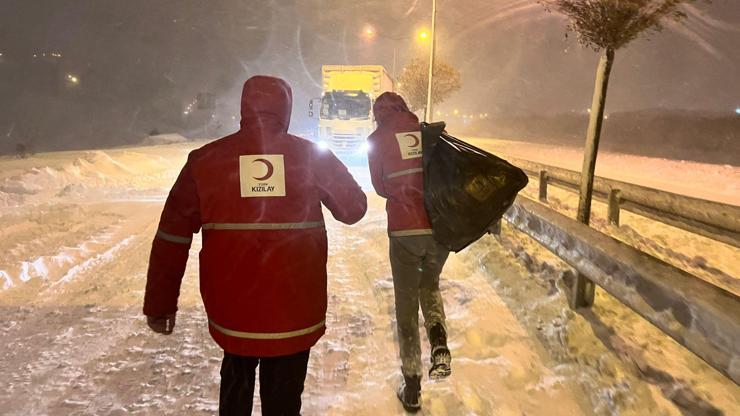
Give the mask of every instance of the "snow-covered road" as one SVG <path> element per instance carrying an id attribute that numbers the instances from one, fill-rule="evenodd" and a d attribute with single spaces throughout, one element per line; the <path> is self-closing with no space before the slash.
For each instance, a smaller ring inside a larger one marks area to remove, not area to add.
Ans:
<path id="1" fill-rule="evenodd" d="M 156 227 L 163 198 L 188 150 L 178 145 L 79 155 L 44 156 L 44 169 L 24 167 L 21 162 L 0 160 L 0 184 L 24 185 L 27 192 L 7 192 L 0 213 L 0 284 L 0 314 L 0 415 L 41 415 L 212 414 L 216 413 L 221 352 L 209 337 L 198 293 L 197 266 L 198 238 L 194 243 L 183 286 L 175 334 L 167 337 L 149 332 L 140 313 L 150 243 Z M 568 267 L 530 240 L 505 226 L 501 238 L 486 237 L 460 254 L 452 255 L 441 276 L 453 356 L 453 374 L 447 381 L 423 383 L 423 415 L 731 415 L 740 413 L 740 389 L 605 293 L 598 291 L 595 309 L 579 315 L 568 310 L 564 290 L 572 276 Z M 369 193 L 370 208 L 366 218 L 352 228 L 327 220 L 330 245 L 328 331 L 312 352 L 304 399 L 304 415 L 404 415 L 393 393 L 399 379 L 392 290 L 383 204 L 378 196 Z M 564 194 L 557 205 L 567 212 L 570 203 Z M 33 179 L 44 178 L 44 187 L 34 188 Z M 80 173 L 68 166 L 81 166 L 88 171 Z M 93 160 L 90 166 L 77 160 Z"/>

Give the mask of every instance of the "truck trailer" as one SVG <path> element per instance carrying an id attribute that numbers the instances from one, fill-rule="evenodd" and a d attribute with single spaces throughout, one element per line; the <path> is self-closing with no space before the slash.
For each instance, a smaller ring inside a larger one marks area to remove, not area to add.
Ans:
<path id="1" fill-rule="evenodd" d="M 375 123 L 372 112 L 373 103 L 378 96 L 387 91 L 395 91 L 394 82 L 383 67 L 379 65 L 323 65 L 322 70 L 322 83 L 323 89 L 318 111 L 318 139 L 321 146 L 329 148 L 340 156 L 361 156 L 366 154 L 368 149 L 366 138 L 375 128 Z M 316 110 L 312 104 L 312 112 Z"/>

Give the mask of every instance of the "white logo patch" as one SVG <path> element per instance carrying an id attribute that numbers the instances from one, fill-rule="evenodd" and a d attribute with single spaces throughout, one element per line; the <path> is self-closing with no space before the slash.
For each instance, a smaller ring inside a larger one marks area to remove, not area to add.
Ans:
<path id="1" fill-rule="evenodd" d="M 403 160 L 422 157 L 422 149 L 421 132 L 417 131 L 413 132 L 397 133 L 396 135 L 399 145 L 401 156 Z"/>
<path id="2" fill-rule="evenodd" d="M 281 197 L 286 195 L 284 159 L 284 155 L 244 155 L 239 157 L 240 174 L 241 197 Z"/>

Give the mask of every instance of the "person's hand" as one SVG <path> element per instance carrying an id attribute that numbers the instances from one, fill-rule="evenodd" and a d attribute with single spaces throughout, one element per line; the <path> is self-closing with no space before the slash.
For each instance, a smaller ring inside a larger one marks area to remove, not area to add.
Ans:
<path id="1" fill-rule="evenodd" d="M 490 225 L 490 226 L 487 230 L 488 234 L 491 234 L 495 236 L 500 236 L 501 232 L 501 226 L 502 228 L 501 220 L 500 220 L 496 222 Z"/>
<path id="2" fill-rule="evenodd" d="M 168 335 L 172 333 L 175 325 L 175 313 L 159 317 L 147 316 L 147 323 L 150 328 L 155 332 L 163 334 Z"/>

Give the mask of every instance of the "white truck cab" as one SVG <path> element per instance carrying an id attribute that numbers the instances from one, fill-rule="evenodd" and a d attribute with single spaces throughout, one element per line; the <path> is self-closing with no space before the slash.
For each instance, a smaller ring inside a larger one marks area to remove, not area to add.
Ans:
<path id="1" fill-rule="evenodd" d="M 385 91 L 394 91 L 394 83 L 382 66 L 376 65 L 326 65 L 322 67 L 323 90 L 321 100 L 311 100 L 309 115 L 317 111 L 318 121 L 318 140 L 320 145 L 330 149 L 339 156 L 366 155 L 368 150 L 366 138 L 375 128 L 375 121 L 372 114 L 372 106 L 376 98 Z"/>

